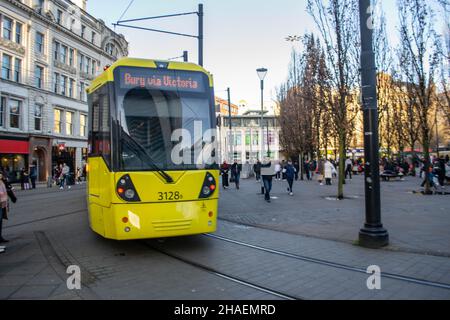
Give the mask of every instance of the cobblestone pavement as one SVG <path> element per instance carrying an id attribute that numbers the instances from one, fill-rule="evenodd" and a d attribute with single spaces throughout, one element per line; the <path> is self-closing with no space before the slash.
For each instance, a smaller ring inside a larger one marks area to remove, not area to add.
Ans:
<path id="1" fill-rule="evenodd" d="M 395 274 L 450 286 L 449 234 L 444 232 L 449 226 L 449 207 L 448 196 L 423 197 L 407 193 L 416 187 L 416 180 L 383 184 L 383 221 L 391 234 L 391 247 L 383 250 L 369 250 L 353 244 L 363 223 L 362 181 L 358 177 L 346 186 L 350 199 L 341 202 L 324 199 L 333 196 L 336 187 L 318 186 L 316 182 L 300 182 L 295 185 L 296 196 L 291 197 L 284 192 L 285 182 L 275 182 L 272 204 L 266 204 L 258 193 L 259 185 L 253 181 L 243 181 L 241 190 L 227 189 L 221 193 L 219 229 L 214 237 L 203 235 L 171 239 L 119 242 L 104 239 L 91 232 L 88 226 L 84 186 L 76 186 L 70 191 L 41 188 L 37 190 L 18 192 L 19 202 L 13 206 L 9 221 L 5 225 L 4 234 L 11 242 L 7 244 L 7 252 L 0 255 L 0 299 L 125 299 L 208 300 L 212 299 L 255 300 L 281 299 L 273 291 L 300 299 L 450 299 L 450 289 L 381 276 L 382 290 L 368 290 L 366 283 L 369 276 L 364 271 L 369 265 L 378 265 L 383 273 Z M 80 266 L 82 274 L 82 290 L 67 290 L 67 268 L 70 264 Z M 232 281 L 222 275 L 235 278 L 240 281 Z M 359 267 L 362 273 L 351 269 Z"/>
<path id="2" fill-rule="evenodd" d="M 233 184 L 229 190 L 222 191 L 220 205 L 220 216 L 224 219 L 252 225 L 257 225 L 302 235 L 351 243 L 358 239 L 358 233 L 364 222 L 365 213 L 364 200 L 364 188 L 362 176 L 357 176 L 352 180 L 348 181 L 344 189 L 347 199 L 343 201 L 336 201 L 337 186 L 320 186 L 317 181 L 299 181 L 294 183 L 294 197 L 290 197 L 286 191 L 287 183 L 283 181 L 274 181 L 272 197 L 276 197 L 269 205 L 265 202 L 260 194 L 260 185 L 253 180 L 243 180 L 240 191 L 235 190 Z M 419 190 L 420 178 L 408 177 L 403 181 L 381 182 L 381 201 L 382 221 L 390 236 L 390 245 L 387 249 L 446 256 L 450 256 L 450 195 L 440 195 L 426 196 L 412 193 Z"/>

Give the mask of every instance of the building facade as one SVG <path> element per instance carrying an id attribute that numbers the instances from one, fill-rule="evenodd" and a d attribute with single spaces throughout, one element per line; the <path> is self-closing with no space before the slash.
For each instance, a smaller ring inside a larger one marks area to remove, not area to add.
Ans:
<path id="1" fill-rule="evenodd" d="M 104 22 L 93 17 L 86 12 L 86 0 L 78 0 L 74 2 L 67 0 L 0 0 L 0 58 L 2 69 L 0 80 L 0 166 L 5 170 L 12 181 L 17 181 L 22 168 L 36 167 L 39 181 L 46 181 L 52 174 L 52 167 L 64 162 L 68 164 L 72 172 L 82 167 L 87 150 L 88 109 L 87 104 L 86 89 L 94 78 L 103 71 L 103 67 L 128 54 L 128 43 L 123 36 L 115 33 L 106 26 Z"/>
<path id="2" fill-rule="evenodd" d="M 264 114 L 263 125 L 264 129 L 261 131 L 260 122 L 261 124 L 261 111 L 247 111 L 244 115 L 234 116 L 231 117 L 231 132 L 229 127 L 230 121 L 229 116 L 219 116 L 218 138 L 220 142 L 220 159 L 221 163 L 224 161 L 232 162 L 235 160 L 242 164 L 254 164 L 258 160 L 263 160 L 269 150 L 270 158 L 278 160 L 283 157 L 280 151 L 279 139 L 280 129 L 276 115 Z"/>

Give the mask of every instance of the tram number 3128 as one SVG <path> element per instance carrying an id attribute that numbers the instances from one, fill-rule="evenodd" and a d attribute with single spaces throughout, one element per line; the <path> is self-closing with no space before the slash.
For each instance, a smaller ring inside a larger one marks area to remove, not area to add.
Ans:
<path id="1" fill-rule="evenodd" d="M 183 197 L 181 193 L 177 191 L 178 192 L 158 192 L 158 201 L 167 201 L 182 200 L 183 198 Z"/>

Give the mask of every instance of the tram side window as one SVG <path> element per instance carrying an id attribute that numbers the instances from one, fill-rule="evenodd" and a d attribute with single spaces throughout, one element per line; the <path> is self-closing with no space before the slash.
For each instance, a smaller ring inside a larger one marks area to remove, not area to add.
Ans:
<path id="1" fill-rule="evenodd" d="M 110 113 L 108 91 L 106 86 L 103 87 L 95 91 L 92 95 L 91 107 L 90 128 L 91 135 L 90 136 L 91 156 L 102 156 L 109 166 L 111 163 L 111 144 Z"/>

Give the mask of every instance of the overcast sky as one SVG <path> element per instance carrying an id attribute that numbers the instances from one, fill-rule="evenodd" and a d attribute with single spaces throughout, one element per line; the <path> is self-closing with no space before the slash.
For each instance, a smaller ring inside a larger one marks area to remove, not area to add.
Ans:
<path id="1" fill-rule="evenodd" d="M 205 35 L 204 46 L 204 67 L 214 75 L 216 96 L 226 97 L 226 88 L 231 87 L 232 102 L 237 103 L 241 100 L 245 100 L 252 106 L 260 106 L 260 89 L 256 69 L 264 66 L 269 70 L 266 79 L 265 101 L 275 99 L 276 89 L 286 78 L 290 55 L 293 45 L 298 47 L 299 43 L 291 43 L 284 40 L 287 35 L 299 35 L 316 30 L 313 20 L 306 11 L 306 0 L 204 0 L 204 31 Z M 117 27 L 116 32 L 124 34 L 130 45 L 130 57 L 165 59 L 180 56 L 183 50 L 189 51 L 189 58 L 193 63 L 198 61 L 196 39 Z M 135 0 L 122 19 L 142 18 L 141 17 L 197 11 L 200 1 L 184 0 Z M 90 14 L 105 21 L 108 26 L 117 21 L 129 4 L 131 0 L 88 0 L 87 9 Z M 197 15 L 185 16 L 134 23 L 139 26 L 197 35 Z M 387 14 L 389 34 L 392 42 L 396 42 L 397 11 L 395 5 L 395 0 L 382 0 L 382 5 Z"/>

